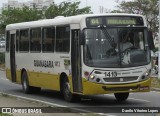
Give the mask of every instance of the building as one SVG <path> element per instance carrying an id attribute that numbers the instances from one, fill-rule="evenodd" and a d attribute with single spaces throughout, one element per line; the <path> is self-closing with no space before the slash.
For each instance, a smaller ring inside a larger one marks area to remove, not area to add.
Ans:
<path id="1" fill-rule="evenodd" d="M 26 6 L 30 8 L 35 8 L 39 9 L 48 8 L 52 3 L 53 5 L 54 0 L 35 0 L 24 2 L 19 2 L 16 0 L 8 0 L 8 3 L 5 3 L 2 5 L 2 9 L 8 9 L 9 7 L 12 8 L 24 8 L 22 7 Z"/>

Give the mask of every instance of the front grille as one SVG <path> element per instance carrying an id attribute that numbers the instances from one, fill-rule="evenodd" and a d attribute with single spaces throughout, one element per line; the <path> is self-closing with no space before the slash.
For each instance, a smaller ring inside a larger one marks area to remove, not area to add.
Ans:
<path id="1" fill-rule="evenodd" d="M 102 86 L 102 88 L 106 91 L 124 91 L 135 90 L 139 88 L 141 86 L 139 85 L 135 86 L 131 86 L 125 87 L 119 87 L 107 88 L 106 86 Z"/>
<path id="2" fill-rule="evenodd" d="M 107 82 L 125 82 L 134 81 L 138 79 L 138 76 L 134 76 L 130 77 L 116 77 L 108 78 L 104 78 L 104 81 Z"/>

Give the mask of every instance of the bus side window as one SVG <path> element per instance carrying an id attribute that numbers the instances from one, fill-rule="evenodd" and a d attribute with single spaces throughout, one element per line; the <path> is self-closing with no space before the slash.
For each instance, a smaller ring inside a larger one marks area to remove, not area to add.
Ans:
<path id="1" fill-rule="evenodd" d="M 19 45 L 19 51 L 21 51 L 28 52 L 29 50 L 29 32 L 28 34 L 29 30 L 30 29 L 26 29 L 24 30 L 20 30 L 20 34 Z"/>
<path id="2" fill-rule="evenodd" d="M 56 29 L 56 52 L 69 52 L 70 50 L 70 27 L 68 26 L 58 26 Z"/>
<path id="3" fill-rule="evenodd" d="M 43 52 L 54 52 L 54 48 L 55 38 L 55 28 L 53 27 L 47 27 L 43 28 L 43 35 L 42 39 L 43 45 L 42 43 Z"/>
<path id="4" fill-rule="evenodd" d="M 31 33 L 30 44 L 30 51 L 39 51 L 40 53 L 41 49 L 41 28 L 34 28 L 36 29 L 31 29 Z"/>

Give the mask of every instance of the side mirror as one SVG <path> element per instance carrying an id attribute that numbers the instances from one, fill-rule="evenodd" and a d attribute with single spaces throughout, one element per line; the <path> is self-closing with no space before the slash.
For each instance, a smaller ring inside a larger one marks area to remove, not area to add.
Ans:
<path id="1" fill-rule="evenodd" d="M 79 38 L 79 43 L 80 45 L 84 45 L 85 43 L 85 35 L 83 31 L 80 31 Z"/>
<path id="2" fill-rule="evenodd" d="M 153 39 L 152 32 L 150 31 L 148 31 L 148 35 L 147 38 L 150 51 L 151 50 L 155 49 L 154 40 Z"/>

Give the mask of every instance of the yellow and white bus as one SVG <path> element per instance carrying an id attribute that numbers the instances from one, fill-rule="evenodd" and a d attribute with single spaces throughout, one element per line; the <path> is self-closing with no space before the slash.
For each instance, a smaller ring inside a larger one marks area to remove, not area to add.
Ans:
<path id="1" fill-rule="evenodd" d="M 62 17 L 62 16 L 52 19 L 47 19 L 36 21 L 26 22 L 7 25 L 6 30 L 6 52 L 5 56 L 6 66 L 6 75 L 8 79 L 15 83 L 22 84 L 22 86 L 24 93 L 29 93 L 39 91 L 43 88 L 59 91 L 63 93 L 65 100 L 69 101 L 73 101 L 77 95 L 90 95 L 114 93 L 115 97 L 118 101 L 123 101 L 127 99 L 130 92 L 146 92 L 150 91 L 150 78 L 151 64 L 150 51 L 153 47 L 153 42 L 151 33 L 147 29 L 147 25 L 144 17 L 140 15 L 126 14 L 87 14 L 85 15 L 80 15 L 68 17 Z"/>

